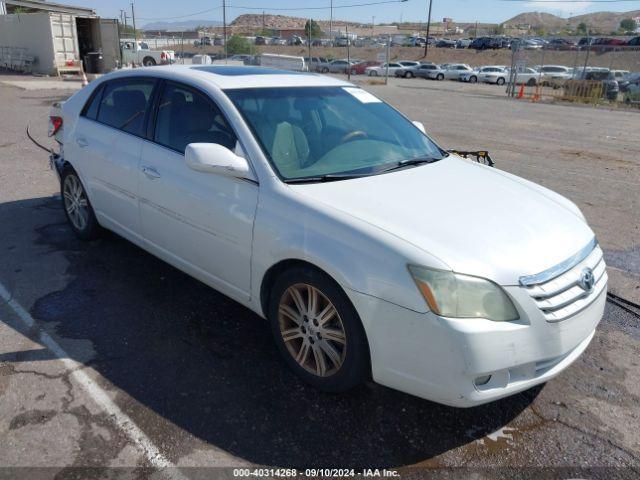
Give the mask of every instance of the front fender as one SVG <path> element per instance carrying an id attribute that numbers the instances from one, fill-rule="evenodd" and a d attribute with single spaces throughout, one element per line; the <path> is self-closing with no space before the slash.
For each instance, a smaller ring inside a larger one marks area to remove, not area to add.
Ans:
<path id="1" fill-rule="evenodd" d="M 344 288 L 370 295 L 418 312 L 427 312 L 427 307 L 407 269 L 409 263 L 429 266 L 442 269 L 450 269 L 445 263 L 412 245 L 374 226 L 325 205 L 311 205 L 306 198 L 293 194 L 294 198 L 283 196 L 269 196 L 261 198 L 255 221 L 252 262 L 252 295 L 257 310 L 264 315 L 259 299 L 263 280 L 267 271 L 273 266 L 285 260 L 299 260 L 312 264 L 325 272 Z"/>

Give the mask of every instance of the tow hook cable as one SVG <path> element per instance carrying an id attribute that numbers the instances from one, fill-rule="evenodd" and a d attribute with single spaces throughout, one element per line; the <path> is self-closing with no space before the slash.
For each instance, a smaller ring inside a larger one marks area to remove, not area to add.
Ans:
<path id="1" fill-rule="evenodd" d="M 55 156 L 55 153 L 52 148 L 48 148 L 44 146 L 34 139 L 30 133 L 29 129 L 29 125 L 27 125 L 26 130 L 26 134 L 29 139 L 38 147 L 50 154 Z"/>

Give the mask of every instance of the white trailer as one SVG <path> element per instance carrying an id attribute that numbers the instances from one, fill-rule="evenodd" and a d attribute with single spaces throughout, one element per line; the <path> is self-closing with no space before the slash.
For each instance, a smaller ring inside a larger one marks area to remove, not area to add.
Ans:
<path id="1" fill-rule="evenodd" d="M 300 71 L 307 70 L 304 58 L 295 56 L 264 53 L 260 55 L 259 61 L 261 66 L 269 67 L 277 69 Z"/>
<path id="2" fill-rule="evenodd" d="M 88 52 L 102 52 L 106 71 L 116 68 L 120 61 L 118 22 L 114 19 L 104 19 L 93 16 L 80 16 L 66 13 L 46 12 L 0 15 L 0 65 L 16 68 L 15 59 L 19 57 L 26 58 L 29 64 L 24 69 L 43 74 L 56 75 L 63 71 L 79 65 Z"/>

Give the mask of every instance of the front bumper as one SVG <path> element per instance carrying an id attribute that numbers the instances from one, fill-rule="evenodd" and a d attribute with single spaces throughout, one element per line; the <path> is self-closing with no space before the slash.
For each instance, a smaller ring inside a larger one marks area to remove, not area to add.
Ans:
<path id="1" fill-rule="evenodd" d="M 520 312 L 521 320 L 517 322 L 496 322 L 480 319 L 453 319 L 440 317 L 430 312 L 419 313 L 353 290 L 347 291 L 362 320 L 369 341 L 373 378 L 377 383 L 436 402 L 457 407 L 472 407 L 511 395 L 545 382 L 556 376 L 576 360 L 589 344 L 603 315 L 606 298 L 606 287 L 588 307 L 571 317 L 559 322 L 548 322 L 522 287 L 506 287 Z M 490 375 L 491 379 L 484 385 L 476 385 L 476 380 Z"/>

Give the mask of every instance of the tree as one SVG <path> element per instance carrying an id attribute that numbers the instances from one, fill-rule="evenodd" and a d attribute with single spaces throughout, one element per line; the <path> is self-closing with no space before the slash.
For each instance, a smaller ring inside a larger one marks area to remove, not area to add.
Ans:
<path id="1" fill-rule="evenodd" d="M 505 31 L 505 29 L 504 24 L 498 24 L 494 29 L 494 33 L 497 35 L 504 35 Z"/>
<path id="2" fill-rule="evenodd" d="M 305 35 L 308 37 L 314 38 L 318 38 L 322 36 L 322 31 L 318 24 L 313 20 L 308 20 L 305 24 Z"/>
<path id="3" fill-rule="evenodd" d="M 533 29 L 536 35 L 540 37 L 543 37 L 547 35 L 547 32 L 544 26 L 542 25 L 537 25 L 539 26 L 535 26 Z"/>
<path id="4" fill-rule="evenodd" d="M 246 54 L 250 53 L 251 49 L 251 45 L 248 40 L 244 37 L 237 35 L 232 35 L 227 41 L 227 52 L 230 54 Z"/>
<path id="5" fill-rule="evenodd" d="M 634 19 L 630 18 L 624 18 L 620 23 L 620 28 L 625 31 L 627 32 L 631 32 L 635 31 L 636 27 L 636 22 Z"/>
<path id="6" fill-rule="evenodd" d="M 586 24 L 587 23 L 582 22 L 578 24 L 576 29 L 576 33 L 582 35 L 586 35 L 587 33 L 588 28 Z"/>

